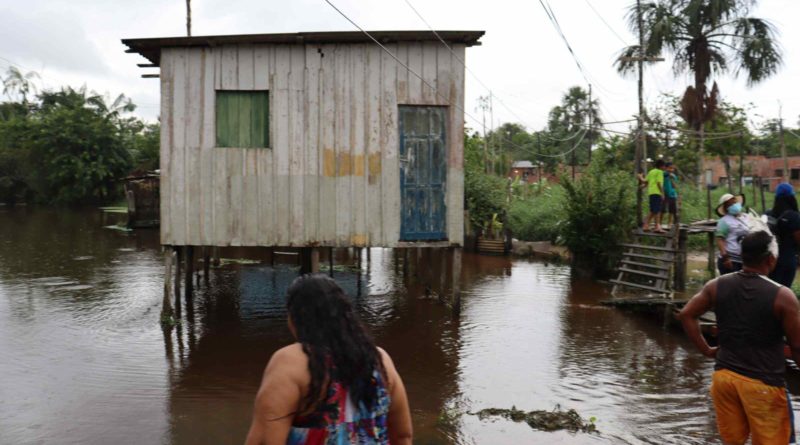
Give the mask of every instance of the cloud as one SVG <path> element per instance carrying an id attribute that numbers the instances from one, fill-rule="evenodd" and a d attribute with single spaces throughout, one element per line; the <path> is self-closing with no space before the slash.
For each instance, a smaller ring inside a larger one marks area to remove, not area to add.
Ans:
<path id="1" fill-rule="evenodd" d="M 56 10 L 52 9 L 44 11 L 24 8 L 0 8 L 0 56 L 34 71 L 38 71 L 44 68 L 71 71 L 71 72 L 101 74 L 108 72 L 108 68 L 96 44 L 92 41 L 75 13 L 70 10 Z"/>

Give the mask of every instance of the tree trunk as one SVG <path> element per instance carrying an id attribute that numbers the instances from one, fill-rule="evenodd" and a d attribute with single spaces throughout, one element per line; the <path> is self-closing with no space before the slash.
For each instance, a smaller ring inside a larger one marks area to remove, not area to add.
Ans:
<path id="1" fill-rule="evenodd" d="M 733 192 L 733 188 L 731 172 L 730 158 L 727 156 L 723 156 L 722 158 L 726 173 L 727 180 L 727 184 L 728 192 L 732 194 Z"/>

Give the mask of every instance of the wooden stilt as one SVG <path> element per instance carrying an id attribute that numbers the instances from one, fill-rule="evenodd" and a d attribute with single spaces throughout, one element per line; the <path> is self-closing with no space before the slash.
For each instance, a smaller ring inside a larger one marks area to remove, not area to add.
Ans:
<path id="1" fill-rule="evenodd" d="M 301 275 L 312 273 L 312 257 L 311 253 L 314 248 L 308 247 L 302 247 L 299 252 L 300 274 Z"/>
<path id="2" fill-rule="evenodd" d="M 180 299 L 181 293 L 181 281 L 182 277 L 181 270 L 182 247 L 178 246 L 173 247 L 175 259 L 174 264 L 174 280 L 173 287 L 174 291 L 173 296 L 174 305 L 176 318 L 180 318 L 181 314 L 181 303 Z"/>
<path id="3" fill-rule="evenodd" d="M 219 267 L 221 263 L 220 256 L 220 250 L 218 246 L 214 246 L 213 248 L 212 246 L 212 258 L 213 256 L 212 262 L 214 267 Z"/>
<path id="4" fill-rule="evenodd" d="M 193 288 L 194 262 L 194 246 L 184 246 L 185 278 L 185 284 L 184 286 L 187 299 L 191 296 Z"/>
<path id="5" fill-rule="evenodd" d="M 459 315 L 461 310 L 461 279 L 462 257 L 462 247 L 451 247 L 452 253 L 452 291 L 451 304 L 453 315 Z"/>
<path id="6" fill-rule="evenodd" d="M 403 264 L 403 277 L 404 281 L 408 277 L 409 273 L 409 249 L 407 248 L 402 248 Z"/>
<path id="7" fill-rule="evenodd" d="M 329 249 L 329 276 L 333 278 L 334 272 L 334 248 L 332 247 L 330 248 Z"/>
<path id="8" fill-rule="evenodd" d="M 422 258 L 420 268 L 422 272 L 422 278 L 424 289 L 424 294 L 426 298 L 430 298 L 432 294 L 432 271 L 433 263 L 432 258 L 433 248 L 424 248 L 422 253 Z"/>
<path id="9" fill-rule="evenodd" d="M 174 251 L 168 248 L 168 249 L 164 254 L 164 262 L 165 266 L 164 277 L 164 292 L 162 304 L 161 319 L 161 324 L 165 327 L 171 327 L 174 325 L 175 315 L 171 300 L 173 288 L 172 283 L 172 271 L 175 255 Z M 171 342 L 169 347 L 171 350 Z"/>
<path id="10" fill-rule="evenodd" d="M 209 247 L 205 246 L 207 247 L 203 247 L 203 275 L 205 284 L 208 285 L 209 281 L 210 263 L 210 256 Z"/>
<path id="11" fill-rule="evenodd" d="M 684 291 L 686 287 L 687 275 L 687 252 L 688 230 L 687 228 L 680 228 L 678 236 L 678 245 L 677 256 L 675 265 L 673 282 L 675 291 Z"/>
<path id="12" fill-rule="evenodd" d="M 320 267 L 319 262 L 320 264 L 320 255 L 319 248 L 315 247 L 310 249 L 310 267 L 311 273 L 319 273 Z"/>
<path id="13" fill-rule="evenodd" d="M 440 302 L 444 302 L 445 295 L 447 287 L 447 257 L 445 249 L 437 248 L 436 253 L 439 258 L 438 258 L 440 266 L 439 273 L 440 277 L 440 288 L 438 293 Z"/>

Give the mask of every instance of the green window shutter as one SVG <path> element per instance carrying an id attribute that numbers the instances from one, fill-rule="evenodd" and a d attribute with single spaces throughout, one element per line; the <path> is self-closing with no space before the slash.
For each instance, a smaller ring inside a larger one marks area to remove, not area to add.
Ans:
<path id="1" fill-rule="evenodd" d="M 216 139 L 218 147 L 255 148 L 267 148 L 269 141 L 269 97 L 267 91 L 221 91 L 216 91 Z"/>

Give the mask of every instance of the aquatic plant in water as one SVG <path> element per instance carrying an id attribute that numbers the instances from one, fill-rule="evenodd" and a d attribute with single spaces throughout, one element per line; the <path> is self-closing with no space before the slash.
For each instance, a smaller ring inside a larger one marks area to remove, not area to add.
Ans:
<path id="1" fill-rule="evenodd" d="M 574 409 L 562 410 L 558 405 L 552 411 L 538 410 L 527 412 L 519 410 L 514 406 L 510 409 L 488 408 L 471 414 L 476 415 L 482 420 L 491 417 L 501 417 L 516 422 L 526 422 L 531 428 L 544 431 L 550 431 L 565 430 L 573 432 L 585 432 L 589 433 L 598 432 L 594 423 L 595 417 L 590 418 L 588 422 L 583 420 L 580 416 Z"/>

